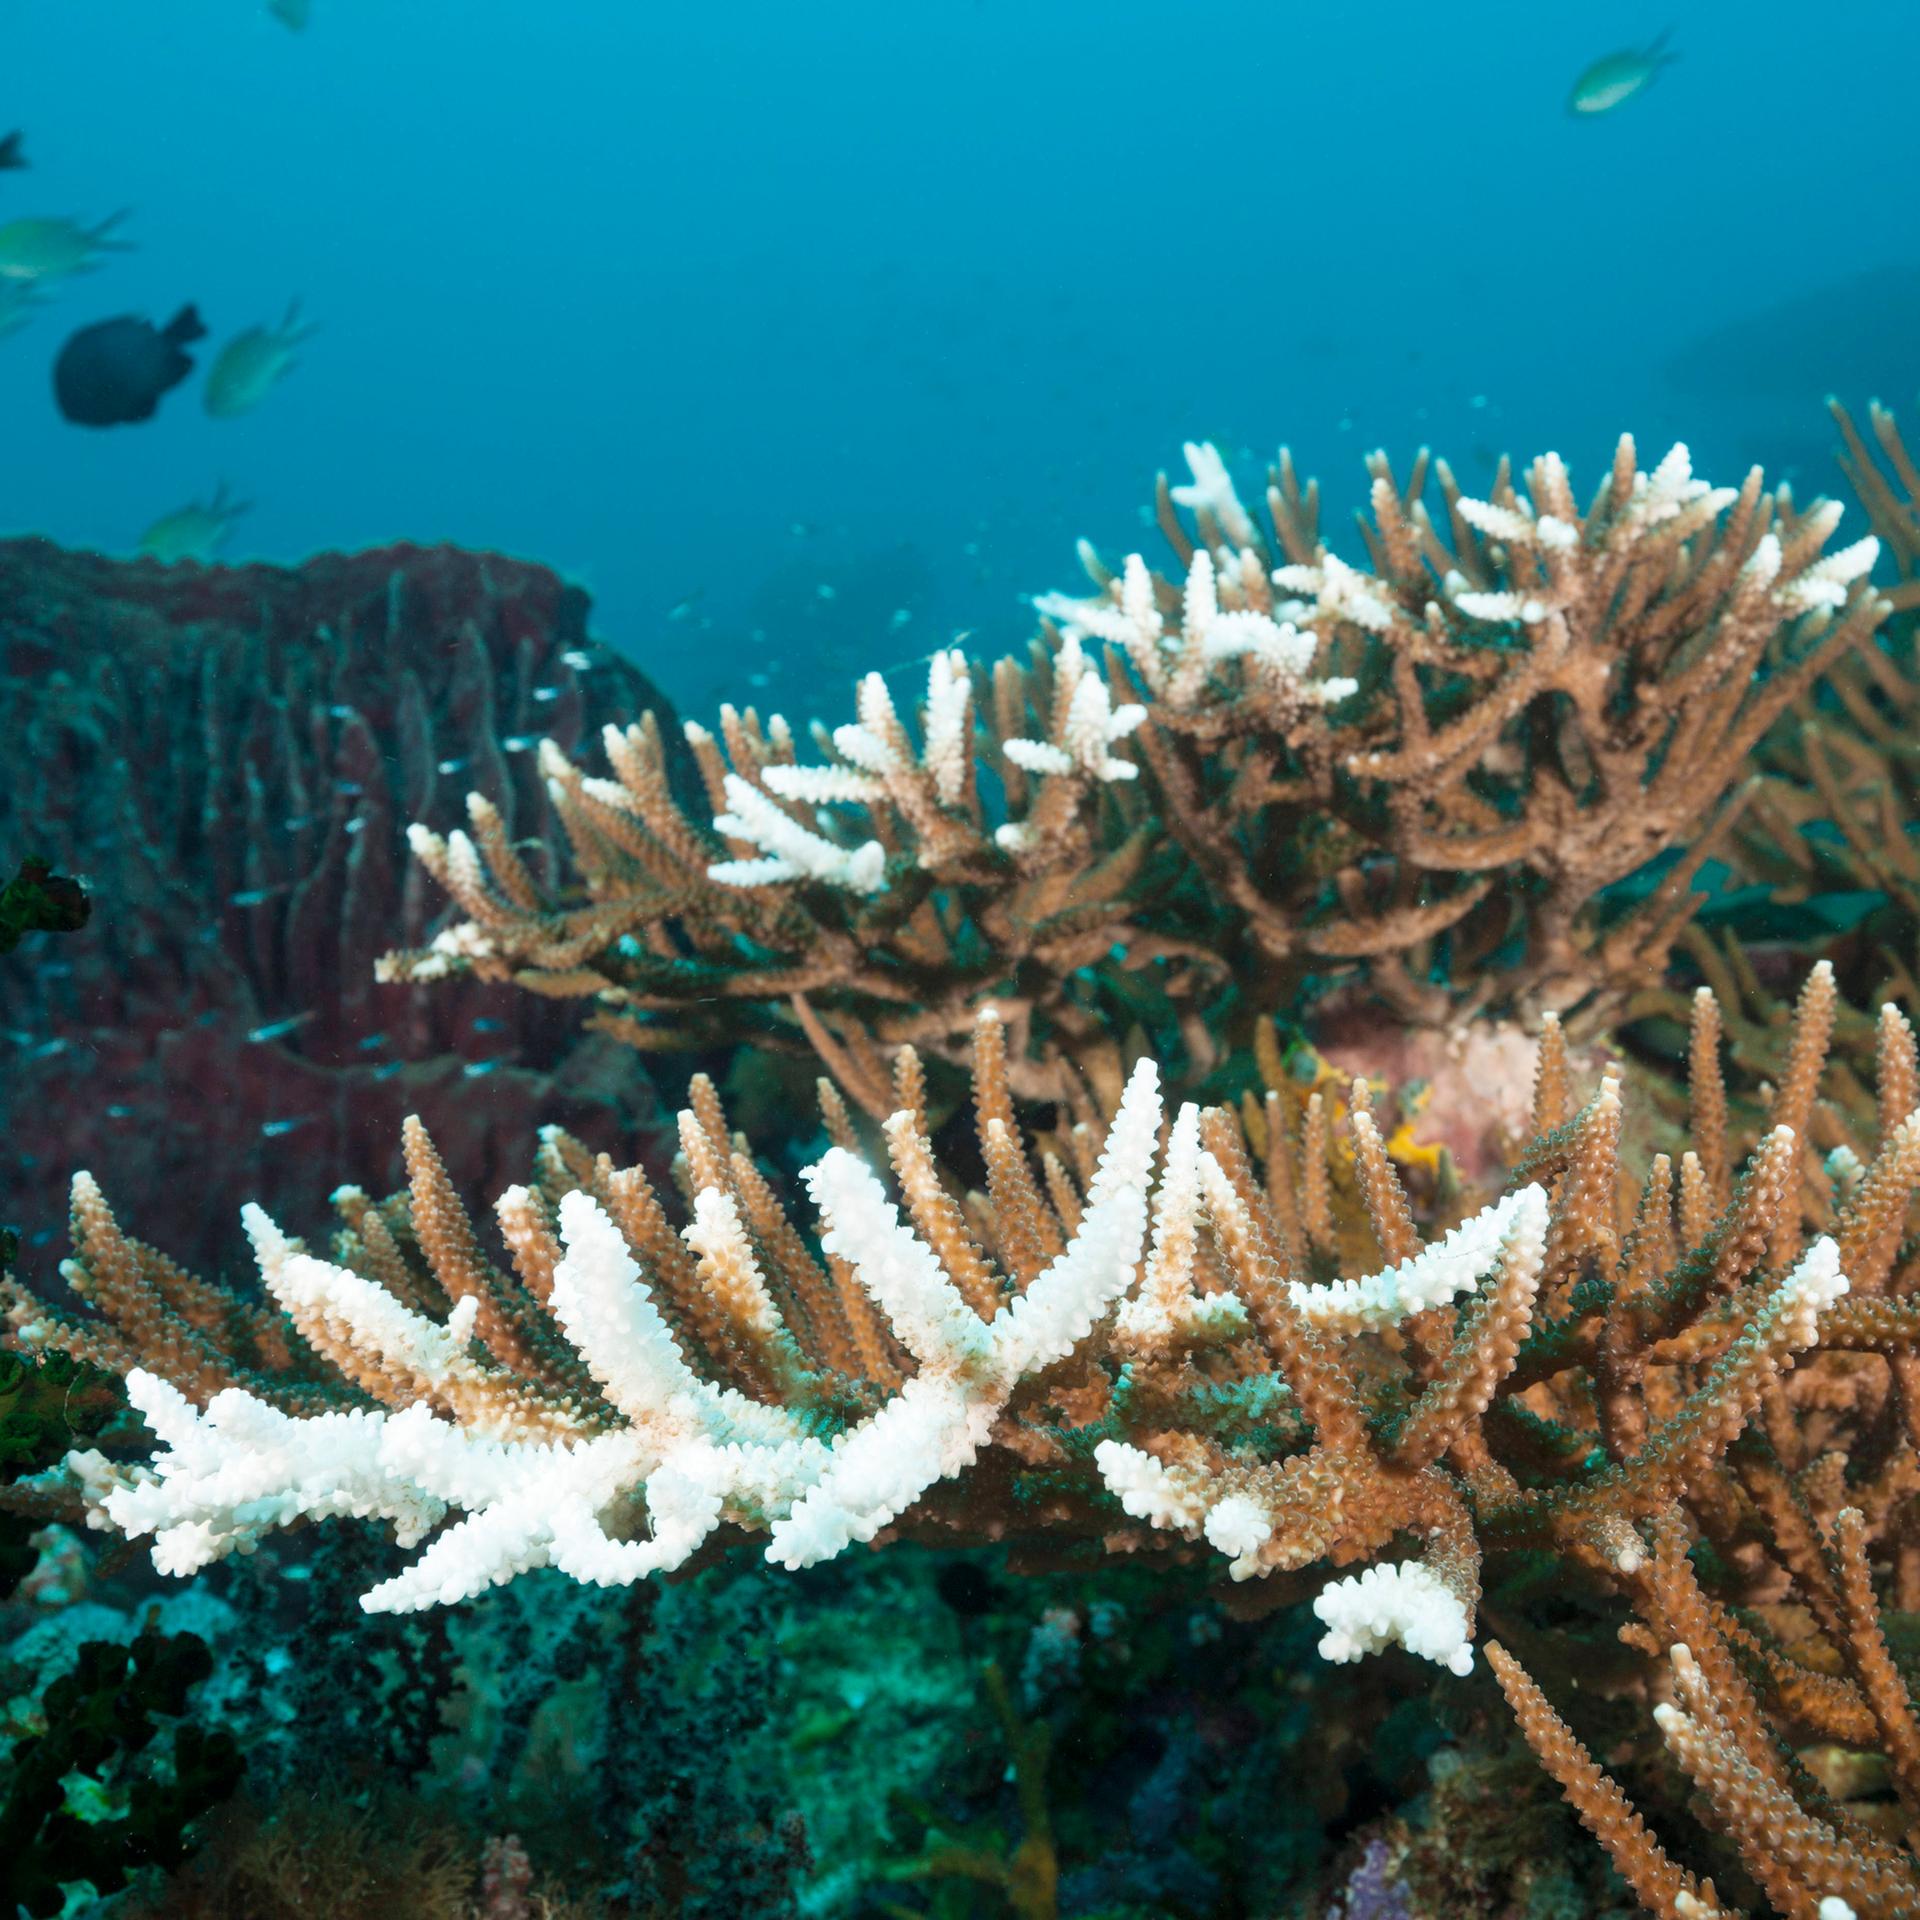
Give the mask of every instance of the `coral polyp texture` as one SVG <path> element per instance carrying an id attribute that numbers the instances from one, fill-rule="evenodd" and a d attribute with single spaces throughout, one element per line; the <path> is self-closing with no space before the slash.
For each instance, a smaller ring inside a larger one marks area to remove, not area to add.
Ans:
<path id="1" fill-rule="evenodd" d="M 1920 710 L 1920 475 L 1889 411 L 1875 404 L 1865 434 L 1836 406 L 1847 472 L 1898 575 L 1885 594 L 1894 611 L 1872 644 L 1854 651 L 1765 743 L 1766 779 L 1734 839 L 1730 854 L 1744 874 L 1768 887 L 1773 898 L 1810 919 L 1817 938 L 1822 920 L 1849 999 L 1863 1009 L 1890 995 L 1911 1006 L 1920 990 L 1920 863 L 1910 826 L 1920 799 L 1920 756 L 1913 741 Z M 1741 1029 L 1742 1051 L 1762 1071 L 1770 1071 L 1768 994 L 1743 955 L 1730 951 L 1716 959 L 1701 951 Z M 1870 1023 L 1856 1014 L 1842 1040 L 1847 1055 L 1863 1064 L 1871 1044 Z"/>
<path id="2" fill-rule="evenodd" d="M 86 881 L 98 907 L 83 936 L 23 948 L 0 971 L 0 1127 L 9 1133 L 6 1210 L 31 1246 L 57 1235 L 70 1169 L 106 1148 L 124 1201 L 180 1258 L 212 1264 L 226 1248 L 228 1226 L 199 1203 L 196 1180 L 210 1164 L 295 1211 L 325 1204 L 324 1168 L 349 1163 L 390 1182 L 401 1117 L 424 1112 L 462 1180 L 503 1183 L 530 1128 L 549 1118 L 608 1144 L 647 1122 L 651 1095 L 633 1060 L 602 1041 L 582 1049 L 561 1011 L 478 982 L 436 997 L 376 986 L 373 962 L 391 940 L 428 936 L 439 902 L 409 871 L 404 824 L 446 790 L 480 792 L 533 871 L 557 879 L 533 748 L 541 735 L 573 742 L 660 699 L 649 681 L 587 635 L 585 598 L 546 569 L 498 556 L 406 547 L 316 558 L 297 568 L 130 564 L 30 540 L 0 542 L 0 668 L 11 690 L 0 719 L 0 848 L 45 856 Z M 181 1099 L 180 1088 L 219 1089 L 218 1098 Z"/>
<path id="3" fill-rule="evenodd" d="M 933 656 L 916 725 L 878 673 L 860 683 L 854 721 L 814 729 L 811 761 L 786 720 L 723 708 L 719 729 L 686 728 L 707 787 L 707 819 L 683 809 L 666 779 L 666 732 L 654 721 L 603 735 L 610 778 L 549 747 L 541 761 L 573 857 L 557 891 L 518 863 L 482 804 L 465 831 L 416 827 L 414 850 L 466 916 L 427 947 L 388 956 L 390 978 L 478 977 L 596 1003 L 595 1025 L 648 1049 L 742 1036 L 814 1052 L 874 1119 L 888 1112 L 886 1053 L 899 1043 L 957 1062 L 980 1002 L 995 999 L 1016 1034 L 1012 1067 L 1023 1092 L 1059 1098 L 1063 1049 L 1110 1103 L 1119 1093 L 1119 1036 L 1138 1024 L 1184 1085 L 1220 1059 L 1234 1021 L 1351 982 L 1402 1020 L 1441 1024 L 1482 1009 L 1598 1019 L 1657 972 L 1695 905 L 1694 880 L 1733 815 L 1746 760 L 1768 727 L 1887 612 L 1866 578 L 1879 550 L 1873 535 L 1829 551 L 1841 508 L 1767 493 L 1757 468 L 1735 489 L 1696 480 L 1683 446 L 1644 472 L 1628 439 L 1583 510 L 1562 461 L 1550 453 L 1474 500 L 1423 454 L 1404 485 L 1375 457 L 1364 565 L 1345 562 L 1319 535 L 1316 497 L 1281 456 L 1258 524 L 1212 446 L 1190 446 L 1191 484 L 1160 490 L 1161 521 L 1178 566 L 1164 577 L 1137 554 L 1113 571 L 1083 546 L 1094 592 L 1037 601 L 1046 625 L 1028 657 L 981 665 L 952 650 Z"/>
<path id="4" fill-rule="evenodd" d="M 1649 1911 L 1687 1917 L 1739 1911 L 1715 1886 L 1749 1887 L 1792 1915 L 1838 1900 L 1868 1920 L 1920 1904 L 1912 1857 L 1863 1814 L 1833 1801 L 1794 1754 L 1822 1740 L 1875 1754 L 1906 1821 L 1920 1815 L 1920 1745 L 1894 1623 L 1920 1607 L 1920 1567 L 1901 1516 L 1919 1464 L 1910 1377 L 1920 1342 L 1911 1206 L 1920 1178 L 1920 1066 L 1907 1020 L 1882 1011 L 1872 1125 L 1821 1155 L 1809 1140 L 1837 999 L 1824 964 L 1806 980 L 1764 1132 L 1745 1149 L 1727 1133 L 1719 1007 L 1704 990 L 1692 1003 L 1691 1145 L 1632 1171 L 1622 1161 L 1626 1095 L 1611 1076 L 1581 1094 L 1557 1018 L 1544 1021 L 1532 1091 L 1533 1134 L 1504 1183 L 1421 1229 L 1359 1081 L 1336 1140 L 1327 1094 L 1168 1111 L 1152 1059 L 1136 1060 L 1111 1111 L 1028 1138 L 1015 1113 L 1005 1024 L 989 1010 L 971 1029 L 978 1188 L 944 1165 L 927 1128 L 925 1063 L 909 1048 L 894 1057 L 894 1110 L 874 1137 L 823 1081 L 830 1146 L 804 1173 L 807 1206 L 789 1210 L 701 1079 L 679 1121 L 678 1201 L 555 1130 L 495 1210 L 505 1260 L 488 1255 L 422 1128 L 407 1128 L 408 1191 L 380 1205 L 349 1189 L 327 1259 L 254 1209 L 247 1220 L 270 1305 L 243 1305 L 124 1235 L 92 1180 L 76 1179 L 70 1286 L 93 1311 L 68 1318 L 12 1284 L 4 1305 L 16 1347 L 60 1350 L 119 1372 L 158 1444 L 144 1466 L 80 1450 L 34 1495 L 146 1540 L 162 1572 L 187 1573 L 299 1522 L 376 1517 L 412 1555 L 363 1595 L 369 1610 L 431 1609 L 543 1567 L 604 1586 L 690 1566 L 732 1542 L 793 1570 L 909 1535 L 1059 1555 L 1161 1557 L 1215 1570 L 1238 1605 L 1314 1595 L 1329 1661 L 1399 1648 L 1464 1677 L 1477 1667 L 1483 1593 L 1509 1593 L 1489 1657 L 1525 1734 Z M 1524 1604 L 1547 1565 L 1559 1603 L 1612 1624 L 1614 1651 L 1579 1656 L 1590 1687 L 1640 1703 L 1638 1737 L 1615 1721 L 1603 1769 L 1539 1683 L 1568 1629 Z M 1690 1861 L 1661 1841 L 1662 1746 L 1696 1787 L 1710 1835 L 1683 1821 Z M 1636 1812 L 1619 1773 L 1656 1802 Z"/>

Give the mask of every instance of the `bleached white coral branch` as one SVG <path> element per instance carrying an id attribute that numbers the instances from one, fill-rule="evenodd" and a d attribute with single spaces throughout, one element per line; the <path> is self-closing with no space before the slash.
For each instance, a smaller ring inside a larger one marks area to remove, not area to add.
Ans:
<path id="1" fill-rule="evenodd" d="M 1496 1265 L 1509 1238 L 1519 1233 L 1534 1238 L 1545 1232 L 1549 1200 L 1543 1188 L 1532 1183 L 1482 1210 L 1407 1260 L 1360 1279 L 1318 1284 L 1290 1283 L 1293 1302 L 1313 1325 L 1345 1333 L 1386 1328 L 1476 1289 Z"/>
<path id="2" fill-rule="evenodd" d="M 1003 750 L 1013 763 L 1028 772 L 1059 775 L 1076 772 L 1095 780 L 1107 782 L 1135 779 L 1139 770 L 1135 764 L 1112 755 L 1110 748 L 1136 731 L 1146 719 L 1146 707 L 1130 702 L 1114 707 L 1105 678 L 1088 664 L 1077 637 L 1070 632 L 1055 660 L 1055 674 L 1071 691 L 1057 741 L 1040 741 L 1017 736 L 1003 742 Z"/>
<path id="3" fill-rule="evenodd" d="M 1372 631 L 1385 632 L 1393 625 L 1393 607 L 1380 591 L 1378 582 L 1329 553 L 1323 553 L 1317 565 L 1287 564 L 1273 570 L 1272 582 L 1287 592 L 1312 596 L 1316 620 L 1345 621 Z"/>
<path id="4" fill-rule="evenodd" d="M 884 888 L 885 851 L 878 841 L 870 840 L 848 850 L 799 825 L 754 785 L 737 774 L 727 774 L 724 789 L 730 811 L 715 817 L 715 830 L 764 849 L 766 859 L 718 862 L 708 867 L 708 878 L 725 885 L 753 886 L 806 877 L 858 893 L 871 894 Z"/>
<path id="5" fill-rule="evenodd" d="M 1183 449 L 1192 477 L 1191 483 L 1173 486 L 1169 494 L 1176 505 L 1208 511 L 1230 541 L 1237 547 L 1253 547 L 1259 538 L 1250 516 L 1239 499 L 1230 474 L 1216 446 L 1210 442 L 1186 442 Z"/>
<path id="6" fill-rule="evenodd" d="M 807 1176 L 828 1230 L 822 1244 L 846 1260 L 920 1364 L 920 1371 L 876 1416 L 834 1441 L 830 1460 L 817 1481 L 773 1528 L 767 1557 L 792 1568 L 832 1557 L 853 1540 L 869 1541 L 935 1482 L 960 1472 L 975 1458 L 1020 1380 L 1065 1356 L 1134 1282 L 1147 1227 L 1149 1187 L 1161 1112 L 1155 1067 L 1143 1059 L 1128 1083 L 1089 1191 L 1081 1224 L 1066 1250 L 990 1322 L 982 1322 L 962 1299 L 927 1246 L 900 1219 L 869 1170 L 851 1152 L 833 1149 Z"/>
<path id="7" fill-rule="evenodd" d="M 956 648 L 936 652 L 930 662 L 926 708 L 924 761 L 942 803 L 957 806 L 966 792 L 972 753 L 972 682 L 965 654 Z"/>
<path id="8" fill-rule="evenodd" d="M 1463 1676 L 1473 1669 L 1467 1610 L 1459 1597 L 1425 1564 L 1412 1560 L 1371 1566 L 1356 1576 L 1331 1583 L 1314 1599 L 1314 1612 L 1329 1629 L 1317 1646 L 1323 1659 L 1349 1663 L 1394 1644 Z"/>
<path id="9" fill-rule="evenodd" d="M 299 1520 L 344 1515 L 388 1520 L 405 1547 L 440 1529 L 422 1554 L 362 1599 L 368 1610 L 398 1611 L 454 1602 L 549 1564 L 585 1584 L 619 1584 L 680 1566 L 725 1522 L 769 1535 L 768 1558 L 799 1567 L 871 1538 L 936 1482 L 970 1465 L 1020 1382 L 1069 1354 L 1133 1283 L 1143 1248 L 1161 1108 L 1154 1066 L 1143 1061 L 1128 1084 L 1070 1244 L 1019 1298 L 986 1323 L 970 1308 L 860 1160 L 835 1148 L 807 1176 L 825 1217 L 827 1247 L 845 1256 L 921 1367 L 879 1410 L 828 1444 L 791 1412 L 705 1380 L 689 1367 L 618 1228 L 591 1196 L 574 1190 L 558 1205 L 562 1246 L 549 1297 L 556 1320 L 624 1424 L 599 1431 L 563 1425 L 532 1438 L 504 1387 L 497 1408 L 449 1418 L 426 1398 L 405 1407 L 292 1416 L 238 1387 L 218 1393 L 203 1413 L 160 1377 L 135 1369 L 127 1389 L 160 1443 L 151 1468 L 116 1469 L 94 1455 L 75 1455 L 74 1472 L 107 1521 L 129 1536 L 153 1536 L 160 1570 L 185 1574 Z M 404 1307 L 376 1283 L 294 1250 L 261 1214 L 250 1221 L 269 1286 L 370 1360 L 422 1380 L 487 1385 L 464 1351 L 474 1309 L 464 1301 L 444 1327 Z M 698 1203 L 688 1242 L 716 1259 L 743 1253 L 742 1225 L 728 1206 Z"/>
<path id="10" fill-rule="evenodd" d="M 1221 606 L 1221 582 L 1233 593 L 1244 594 L 1246 575 L 1260 566 L 1251 546 L 1237 552 L 1223 550 L 1219 563 L 1204 549 L 1194 552 L 1183 587 L 1179 629 L 1170 632 L 1157 605 L 1152 576 L 1140 554 L 1129 555 L 1122 575 L 1104 598 L 1082 600 L 1058 594 L 1037 597 L 1036 608 L 1061 623 L 1068 644 L 1076 648 L 1085 635 L 1121 647 L 1149 693 L 1185 711 L 1206 697 L 1209 668 L 1238 661 L 1266 676 L 1264 687 L 1306 704 L 1330 704 L 1354 692 L 1352 679 L 1311 680 L 1309 674 L 1320 643 L 1316 633 L 1251 606 Z M 1356 585 L 1363 577 L 1334 563 L 1337 594 L 1346 594 L 1369 621 L 1388 618 L 1384 602 L 1369 601 Z M 1017 764 L 1028 767 L 1033 744 L 1007 745 Z M 1317 587 L 1327 578 L 1324 568 L 1308 569 Z M 1035 759 L 1031 770 L 1058 770 Z"/>

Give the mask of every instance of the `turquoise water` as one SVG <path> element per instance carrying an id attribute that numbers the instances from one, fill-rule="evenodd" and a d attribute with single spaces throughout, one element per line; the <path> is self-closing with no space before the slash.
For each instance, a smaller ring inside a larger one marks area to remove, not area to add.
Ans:
<path id="1" fill-rule="evenodd" d="M 224 481 L 254 504 L 228 551 L 278 559 L 409 535 L 538 556 L 592 586 L 601 629 L 698 711 L 760 672 L 791 700 L 790 671 L 829 663 L 833 674 L 925 652 L 957 627 L 1018 641 L 1024 594 L 1073 582 L 1072 539 L 1127 543 L 1153 471 L 1195 436 L 1265 459 L 1286 440 L 1339 500 L 1356 494 L 1361 453 L 1433 443 L 1471 479 L 1494 451 L 1556 447 L 1587 473 L 1624 426 L 1650 447 L 1684 436 L 1715 478 L 1756 457 L 1826 486 L 1824 392 L 1909 403 L 1919 294 L 1837 302 L 1793 344 L 1785 375 L 1758 362 L 1668 373 L 1690 342 L 1818 287 L 1920 256 L 1902 143 L 1920 51 L 1920 15 L 1894 0 L 1826 10 L 1705 0 L 1685 8 L 1333 7 L 944 0 L 671 7 L 593 0 L 538 10 L 512 0 L 317 0 L 301 34 L 244 0 L 12 0 L 0 22 L 6 124 L 25 128 L 33 171 L 0 177 L 0 212 L 130 213 L 126 252 L 0 345 L 0 525 L 126 552 L 151 520 Z M 285 386 L 248 417 L 210 422 L 184 391 L 148 427 L 90 438 L 53 414 L 46 372 L 60 338 L 86 320 L 200 302 L 216 338 L 280 315 L 294 295 L 321 328 Z M 1568 116 L 1567 89 L 1589 61 L 1674 26 L 1678 60 L 1639 96 L 1596 120 Z"/>

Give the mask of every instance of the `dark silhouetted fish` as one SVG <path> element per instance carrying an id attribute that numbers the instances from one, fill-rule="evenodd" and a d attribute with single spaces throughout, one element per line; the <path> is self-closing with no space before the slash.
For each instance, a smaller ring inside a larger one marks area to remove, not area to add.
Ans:
<path id="1" fill-rule="evenodd" d="M 23 132 L 15 130 L 0 138 L 0 171 L 15 170 L 25 170 L 29 164 L 23 153 Z"/>
<path id="2" fill-rule="evenodd" d="M 99 427 L 142 422 L 152 418 L 163 395 L 190 375 L 195 365 L 183 348 L 205 336 L 206 330 L 192 304 L 187 306 L 162 330 L 135 316 L 125 316 L 80 329 L 69 339 L 56 360 L 53 377 L 56 399 L 63 417 L 76 424 Z"/>

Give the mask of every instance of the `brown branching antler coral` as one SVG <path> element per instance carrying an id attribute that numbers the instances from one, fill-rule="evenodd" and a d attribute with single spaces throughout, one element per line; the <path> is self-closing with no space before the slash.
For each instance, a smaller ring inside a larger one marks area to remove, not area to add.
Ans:
<path id="1" fill-rule="evenodd" d="M 1866 434 L 1839 403 L 1831 403 L 1844 448 L 1840 461 L 1897 576 L 1882 596 L 1892 613 L 1869 643 L 1850 651 L 1776 724 L 1755 755 L 1760 778 L 1722 851 L 1739 878 L 1764 891 L 1768 904 L 1760 938 L 1741 942 L 1691 926 L 1682 933 L 1682 967 L 1712 985 L 1725 1015 L 1731 1062 L 1748 1088 L 1778 1074 L 1790 1020 L 1764 944 L 1785 932 L 1833 958 L 1843 988 L 1828 1097 L 1855 1117 L 1871 1112 L 1875 1022 L 1865 1010 L 1890 999 L 1912 1006 L 1920 996 L 1920 865 L 1910 824 L 1920 812 L 1920 753 L 1913 742 L 1920 709 L 1920 503 L 1913 494 L 1920 475 L 1890 412 L 1874 402 Z M 1685 1020 L 1683 992 L 1671 983 L 1649 983 L 1622 1008 L 1623 1023 Z"/>
<path id="2" fill-rule="evenodd" d="M 488 1254 L 421 1134 L 409 1138 L 410 1193 L 378 1206 L 348 1191 L 332 1261 L 310 1255 L 256 1211 L 248 1222 L 275 1312 L 244 1313 L 120 1233 L 91 1181 L 77 1182 L 71 1284 L 96 1314 L 66 1319 L 15 1286 L 4 1303 L 16 1346 L 65 1348 L 119 1369 L 161 1444 L 148 1468 L 73 1455 L 69 1476 L 96 1522 L 152 1539 L 162 1569 L 185 1573 L 284 1526 L 344 1513 L 386 1519 L 417 1556 L 366 1597 L 374 1609 L 444 1605 L 544 1564 L 594 1584 L 632 1581 L 749 1537 L 789 1568 L 906 1534 L 1189 1558 L 1281 1597 L 1317 1582 L 1326 1657 L 1350 1660 L 1393 1644 L 1466 1673 L 1481 1612 L 1499 1617 L 1492 1662 L 1527 1736 L 1650 1910 L 1681 1917 L 1736 1912 L 1715 1886 L 1786 1913 L 1879 1920 L 1920 1910 L 1920 1873 L 1904 1837 L 1920 1802 L 1920 1754 L 1900 1617 L 1920 1607 L 1920 1543 L 1908 1518 L 1920 1476 L 1920 1267 L 1910 1230 L 1920 1171 L 1920 1065 L 1904 1018 L 1881 1017 L 1878 1124 L 1808 1158 L 1834 990 L 1825 971 L 1809 980 L 1766 1133 L 1743 1157 L 1725 1133 L 1717 1011 L 1699 1001 L 1694 1046 L 1696 1145 L 1627 1182 L 1621 1087 L 1610 1078 L 1580 1101 L 1557 1022 L 1543 1033 L 1532 1140 L 1499 1198 L 1427 1242 L 1358 1088 L 1349 1104 L 1350 1175 L 1326 1179 L 1327 1119 L 1294 1133 L 1277 1098 L 1241 1117 L 1185 1104 L 1165 1124 L 1151 1063 L 1137 1066 L 1116 1109 L 1034 1144 L 1018 1128 L 999 1020 L 974 1030 L 980 1193 L 944 1169 L 925 1128 L 918 1059 L 898 1061 L 899 1106 L 881 1135 L 899 1197 L 890 1200 L 850 1123 L 806 1175 L 818 1236 L 789 1214 L 702 1082 L 682 1118 L 677 1202 L 556 1133 L 497 1209 L 506 1260 Z M 1646 1735 L 1692 1778 L 1724 1852 L 1683 1866 L 1659 1835 L 1658 1772 L 1630 1751 L 1595 1763 L 1538 1681 L 1557 1644 L 1516 1599 L 1544 1553 L 1560 1592 L 1619 1623 L 1622 1686 L 1649 1701 Z M 1835 1803 L 1800 1754 L 1825 1740 L 1878 1754 L 1898 1812 Z M 1335 1248 L 1359 1238 L 1381 1264 L 1344 1265 Z M 1636 1814 L 1619 1770 L 1655 1802 Z"/>
<path id="3" fill-rule="evenodd" d="M 549 790 L 575 852 L 578 891 L 555 899 L 535 885 L 483 804 L 463 832 L 414 831 L 414 850 L 466 915 L 424 951 L 388 956 L 386 976 L 419 980 L 465 971 L 596 1002 L 607 1030 L 654 1049 L 755 1032 L 814 1052 L 873 1118 L 889 1111 L 886 1057 L 899 1043 L 958 1061 L 978 1004 L 994 999 L 1016 1031 L 1011 1065 L 1023 1093 L 1061 1098 L 1057 1051 L 1072 1052 L 1109 1102 L 1119 1091 L 1115 1035 L 1142 1024 L 1164 1053 L 1204 1072 L 1232 1007 L 1294 1005 L 1308 983 L 1356 977 L 1404 1018 L 1440 1022 L 1483 1006 L 1601 1012 L 1657 968 L 1693 909 L 1692 879 L 1734 814 L 1744 758 L 1779 714 L 1879 621 L 1871 540 L 1823 556 L 1838 507 L 1796 513 L 1753 472 L 1740 490 L 1708 488 L 1678 447 L 1649 474 L 1628 439 L 1584 512 L 1554 455 L 1474 501 L 1423 455 L 1404 488 L 1375 460 L 1367 571 L 1348 566 L 1318 538 L 1315 500 L 1281 457 L 1261 531 L 1210 446 L 1189 448 L 1193 485 L 1161 491 L 1162 521 L 1184 573 L 1169 581 L 1134 556 L 1116 576 L 1085 548 L 1095 598 L 1043 597 L 1047 629 L 1028 660 L 973 667 L 956 651 L 934 656 L 916 732 L 877 673 L 861 682 L 856 722 L 814 734 L 820 761 L 805 765 L 786 722 L 723 708 L 719 735 L 689 727 L 713 824 L 690 818 L 668 788 L 662 739 L 651 722 L 605 737 L 611 779 L 544 752 Z M 1608 893 L 1677 847 L 1686 852 L 1637 903 Z"/>

